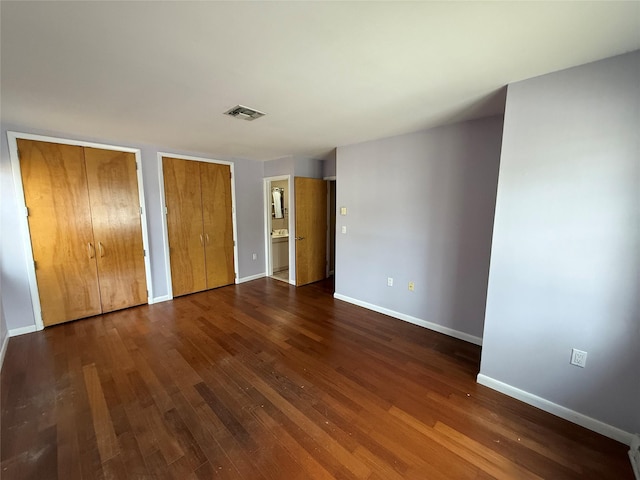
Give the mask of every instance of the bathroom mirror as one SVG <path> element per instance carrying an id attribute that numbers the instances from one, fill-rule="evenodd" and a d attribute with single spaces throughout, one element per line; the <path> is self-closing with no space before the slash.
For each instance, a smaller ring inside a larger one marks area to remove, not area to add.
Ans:
<path id="1" fill-rule="evenodd" d="M 284 189 L 279 187 L 272 187 L 272 216 L 279 219 L 284 218 L 285 210 L 284 205 Z"/>

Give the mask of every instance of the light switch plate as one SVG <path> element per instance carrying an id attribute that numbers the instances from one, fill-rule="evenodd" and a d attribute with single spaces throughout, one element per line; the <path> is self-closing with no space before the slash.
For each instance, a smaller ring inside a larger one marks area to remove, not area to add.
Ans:
<path id="1" fill-rule="evenodd" d="M 347 207 L 341 207 L 340 210 L 340 214 L 344 216 L 348 215 L 347 214 Z"/>
<path id="2" fill-rule="evenodd" d="M 586 366 L 587 352 L 579 350 L 578 350 L 574 348 L 572 351 L 571 359 L 570 363 L 573 365 L 583 368 Z"/>

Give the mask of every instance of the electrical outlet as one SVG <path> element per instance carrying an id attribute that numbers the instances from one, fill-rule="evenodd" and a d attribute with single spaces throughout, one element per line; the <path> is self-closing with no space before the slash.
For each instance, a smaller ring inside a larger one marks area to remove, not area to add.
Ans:
<path id="1" fill-rule="evenodd" d="M 413 291 L 415 290 L 415 286 L 413 281 L 410 281 L 408 284 L 408 289 L 409 291 Z"/>
<path id="2" fill-rule="evenodd" d="M 341 228 L 341 232 L 342 234 L 346 234 L 347 232 L 347 226 L 342 226 Z"/>
<path id="3" fill-rule="evenodd" d="M 387 279 L 387 286 L 392 287 L 393 285 L 393 278 L 389 277 Z"/>
<path id="4" fill-rule="evenodd" d="M 252 258 L 253 260 L 257 260 L 257 254 L 255 253 L 253 253 Z"/>
<path id="5" fill-rule="evenodd" d="M 587 352 L 579 350 L 578 350 L 574 348 L 572 351 L 571 359 L 570 363 L 573 365 L 583 368 L 586 366 Z"/>

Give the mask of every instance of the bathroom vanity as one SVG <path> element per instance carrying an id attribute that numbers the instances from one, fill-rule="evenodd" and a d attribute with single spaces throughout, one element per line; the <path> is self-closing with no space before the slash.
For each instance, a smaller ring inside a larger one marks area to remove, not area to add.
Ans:
<path id="1" fill-rule="evenodd" d="M 272 264 L 274 273 L 289 269 L 289 237 L 287 229 L 278 229 L 273 231 L 271 236 L 272 248 Z"/>

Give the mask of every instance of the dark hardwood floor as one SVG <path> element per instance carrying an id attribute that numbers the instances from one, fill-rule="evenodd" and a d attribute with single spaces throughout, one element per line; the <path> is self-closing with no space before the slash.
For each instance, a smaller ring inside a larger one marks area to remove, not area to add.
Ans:
<path id="1" fill-rule="evenodd" d="M 274 279 L 259 280 L 57 326 L 10 340 L 1 378 L 1 477 L 8 480 L 41 479 L 350 479 L 633 479 L 626 446 L 476 384 L 480 355 L 479 347 L 333 299 L 329 281 L 297 289 Z"/>

